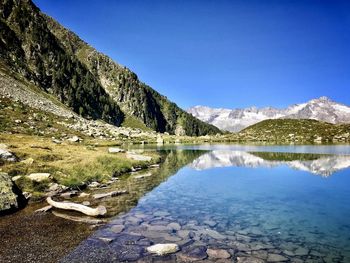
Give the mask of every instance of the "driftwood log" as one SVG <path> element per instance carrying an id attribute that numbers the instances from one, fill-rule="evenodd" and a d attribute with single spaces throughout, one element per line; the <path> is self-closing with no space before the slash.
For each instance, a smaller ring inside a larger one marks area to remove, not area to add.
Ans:
<path id="1" fill-rule="evenodd" d="M 103 206 L 98 206 L 97 208 L 93 208 L 83 205 L 70 202 L 59 202 L 53 201 L 51 197 L 48 197 L 47 200 L 48 204 L 49 204 L 54 207 L 60 209 L 68 210 L 72 210 L 77 211 L 89 216 L 98 216 L 105 215 L 107 212 L 106 208 Z"/>
<path id="2" fill-rule="evenodd" d="M 69 220 L 77 222 L 79 222 L 91 224 L 99 224 L 106 223 L 106 220 L 101 219 L 97 219 L 89 217 L 83 216 L 81 217 L 69 215 L 55 211 L 52 211 L 52 215 L 53 214 L 58 217 Z"/>
<path id="3" fill-rule="evenodd" d="M 107 197 L 113 197 L 118 196 L 123 194 L 127 194 L 128 192 L 127 190 L 124 190 L 120 191 L 115 191 L 106 193 L 96 194 L 93 195 L 94 199 L 101 199 Z"/>

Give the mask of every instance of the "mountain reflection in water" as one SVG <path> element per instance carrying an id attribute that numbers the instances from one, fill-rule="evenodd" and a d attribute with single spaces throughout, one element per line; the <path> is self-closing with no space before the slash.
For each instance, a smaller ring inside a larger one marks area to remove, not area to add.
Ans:
<path id="1" fill-rule="evenodd" d="M 190 164 L 190 167 L 197 170 L 201 170 L 219 167 L 249 167 L 253 168 L 260 167 L 275 167 L 283 165 L 286 165 L 294 169 L 310 172 L 310 173 L 327 177 L 340 170 L 350 167 L 350 155 L 334 155 L 320 154 L 298 153 L 267 152 L 250 152 L 226 150 L 214 150 L 199 157 Z"/>

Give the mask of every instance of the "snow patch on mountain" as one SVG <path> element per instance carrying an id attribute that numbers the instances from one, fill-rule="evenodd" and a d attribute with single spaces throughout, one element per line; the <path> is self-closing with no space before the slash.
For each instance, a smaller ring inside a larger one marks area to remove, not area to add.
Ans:
<path id="1" fill-rule="evenodd" d="M 350 123 L 350 107 L 339 103 L 337 103 L 326 97 L 319 97 L 321 98 L 311 100 L 305 103 L 292 105 L 285 109 L 279 109 L 271 107 L 260 108 L 252 107 L 241 109 L 212 108 L 204 106 L 197 106 L 187 109 L 189 113 L 203 121 L 219 127 L 220 129 L 237 132 L 251 125 L 267 119 L 289 118 L 298 119 L 315 119 L 315 120 L 327 122 L 335 124 L 340 123 Z"/>

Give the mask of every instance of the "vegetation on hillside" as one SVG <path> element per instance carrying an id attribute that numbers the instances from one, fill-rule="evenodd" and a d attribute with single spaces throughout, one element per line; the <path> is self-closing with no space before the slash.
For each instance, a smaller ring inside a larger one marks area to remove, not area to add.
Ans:
<path id="1" fill-rule="evenodd" d="M 0 134 L 0 141 L 9 146 L 10 151 L 16 154 L 21 161 L 19 162 L 6 163 L 1 166 L 2 171 L 7 173 L 11 176 L 23 176 L 15 182 L 24 191 L 34 192 L 39 195 L 47 189 L 50 183 L 55 182 L 72 188 L 81 187 L 93 181 L 106 182 L 112 177 L 131 171 L 133 167 L 146 167 L 151 163 L 155 163 L 159 162 L 159 156 L 155 153 L 146 153 L 153 158 L 150 162 L 136 161 L 126 158 L 125 153 L 112 154 L 108 153 L 108 144 L 102 145 L 97 145 L 88 141 L 81 143 L 75 143 L 65 142 L 61 144 L 57 144 L 53 142 L 48 138 L 24 135 L 12 135 Z M 28 179 L 26 175 L 39 172 L 46 172 L 52 175 L 52 180 L 45 180 L 39 183 Z"/>
<path id="2" fill-rule="evenodd" d="M 60 25 L 55 21 L 42 13 L 30 0 L 21 1 L 5 0 L 0 2 L 0 62 L 4 63 L 12 70 L 19 73 L 45 91 L 56 96 L 62 102 L 84 118 L 102 119 L 109 123 L 119 126 L 123 122 L 125 115 L 133 117 L 145 124 L 149 128 L 156 131 L 182 135 L 203 135 L 220 133 L 219 129 L 196 119 L 150 87 L 138 80 L 137 75 L 126 68 L 117 64 L 108 57 L 98 52 L 83 41 L 73 33 Z"/>
<path id="3" fill-rule="evenodd" d="M 237 139 L 248 141 L 265 141 L 288 142 L 342 142 L 349 141 L 350 137 L 350 124 L 334 124 L 307 119 L 275 119 L 271 120 L 266 120 L 250 126 L 235 135 Z"/>
<path id="4" fill-rule="evenodd" d="M 125 67 L 118 64 L 108 57 L 91 47 L 72 32 L 63 27 L 50 17 L 46 16 L 47 24 L 50 29 L 66 48 L 66 49 L 75 54 L 80 61 L 89 69 L 92 74 L 98 78 L 103 86 L 127 115 L 133 116 L 150 128 L 159 132 L 167 132 L 172 134 L 196 136 L 221 133 L 219 129 L 209 124 L 202 122 L 178 107 L 175 103 L 171 102 L 164 96 L 160 94 L 144 83 L 139 80 L 136 74 Z"/>
<path id="5" fill-rule="evenodd" d="M 124 116 L 118 105 L 108 95 L 94 75 L 71 53 L 67 51 L 64 47 L 48 28 L 45 20 L 38 9 L 29 1 L 17 1 L 5 0 L 0 2 L 0 11 L 1 15 L 0 20 L 0 59 L 4 62 L 13 70 L 21 74 L 47 92 L 53 94 L 63 103 L 82 116 L 95 119 L 102 119 L 108 122 L 119 126 Z"/>

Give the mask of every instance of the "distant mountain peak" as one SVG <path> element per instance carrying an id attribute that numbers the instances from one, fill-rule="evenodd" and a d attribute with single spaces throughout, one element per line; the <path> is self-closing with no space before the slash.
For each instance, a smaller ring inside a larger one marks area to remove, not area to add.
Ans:
<path id="1" fill-rule="evenodd" d="M 258 108 L 254 106 L 241 109 L 226 109 L 212 108 L 204 106 L 195 106 L 187 110 L 194 116 L 204 121 L 214 125 L 224 130 L 237 132 L 249 126 L 264 120 L 269 119 L 289 118 L 294 119 L 314 119 L 335 124 L 340 123 L 350 123 L 350 107 L 336 102 L 325 96 L 322 96 L 304 103 L 292 105 L 284 109 L 280 109 L 269 106 L 270 107 Z"/>
<path id="2" fill-rule="evenodd" d="M 321 96 L 321 97 L 314 99 L 313 99 L 308 102 L 333 102 L 333 100 L 326 96 Z"/>

